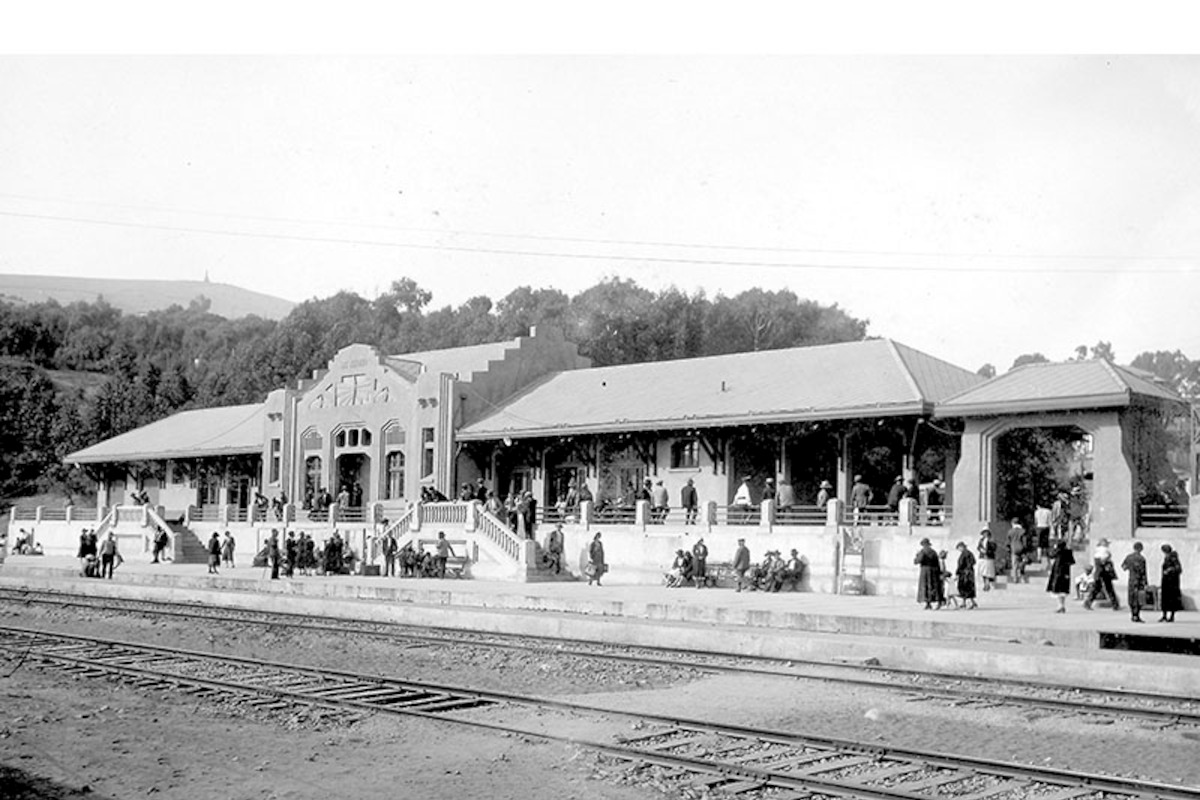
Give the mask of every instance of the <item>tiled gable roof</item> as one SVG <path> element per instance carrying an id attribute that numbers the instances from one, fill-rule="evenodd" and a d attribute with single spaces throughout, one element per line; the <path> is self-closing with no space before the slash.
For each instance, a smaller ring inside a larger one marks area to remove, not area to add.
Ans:
<path id="1" fill-rule="evenodd" d="M 1155 383 L 1147 373 L 1101 360 L 1087 361 L 1027 364 L 960 393 L 937 405 L 936 413 L 942 417 L 1097 408 L 1126 407 L 1137 397 L 1169 402 L 1183 402 L 1175 393 Z"/>
<path id="2" fill-rule="evenodd" d="M 884 339 L 567 371 L 553 374 L 458 433 L 461 440 L 590 432 L 692 427 L 731 424 L 927 413 L 935 402 L 981 381 L 975 374 L 892 341 Z"/>
<path id="3" fill-rule="evenodd" d="M 263 448 L 265 403 L 184 411 L 90 446 L 67 456 L 66 463 L 93 463 L 260 453 Z"/>

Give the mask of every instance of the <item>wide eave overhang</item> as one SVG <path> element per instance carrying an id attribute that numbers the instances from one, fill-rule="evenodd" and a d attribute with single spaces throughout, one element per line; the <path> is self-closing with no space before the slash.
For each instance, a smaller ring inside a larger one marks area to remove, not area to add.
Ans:
<path id="1" fill-rule="evenodd" d="M 1012 400 L 971 404 L 953 404 L 937 407 L 934 415 L 939 418 L 955 418 L 1030 413 L 1082 411 L 1125 408 L 1134 404 L 1134 400 L 1127 391 L 1114 393 L 1101 394 L 1055 399 Z"/>
<path id="2" fill-rule="evenodd" d="M 742 415 L 725 415 L 710 417 L 693 416 L 665 419 L 624 420 L 536 427 L 519 427 L 471 431 L 470 426 L 456 434 L 457 441 L 489 441 L 502 439 L 543 438 L 579 435 L 672 430 L 690 430 L 700 428 L 741 427 L 750 425 L 833 420 L 862 419 L 916 415 L 929 415 L 932 411 L 932 403 L 917 401 L 895 404 L 833 409 L 805 409 L 774 412 L 749 413 Z"/>
<path id="3" fill-rule="evenodd" d="M 84 451 L 67 456 L 63 461 L 68 464 L 123 463 L 124 462 L 206 458 L 245 455 L 261 455 L 261 447 L 232 447 L 228 448 L 202 448 L 171 450 L 138 451 L 114 454 L 88 454 Z"/>

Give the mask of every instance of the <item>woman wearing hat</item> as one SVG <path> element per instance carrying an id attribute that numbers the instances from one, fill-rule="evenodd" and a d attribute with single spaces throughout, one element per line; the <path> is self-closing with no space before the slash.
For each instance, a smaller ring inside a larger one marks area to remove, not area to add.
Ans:
<path id="1" fill-rule="evenodd" d="M 1055 613 L 1066 613 L 1066 599 L 1071 589 L 1071 568 L 1075 562 L 1074 555 L 1063 539 L 1057 539 L 1054 543 L 1050 558 L 1050 569 L 1046 591 L 1052 593 L 1056 596 L 1058 606 Z"/>
<path id="2" fill-rule="evenodd" d="M 990 529 L 984 527 L 981 531 L 981 537 L 977 546 L 977 550 L 979 562 L 979 576 L 983 584 L 982 588 L 985 592 L 990 591 L 996 579 L 996 562 L 997 546 L 991 535 Z"/>
<path id="3" fill-rule="evenodd" d="M 932 547 L 929 538 L 923 538 L 920 542 L 921 547 L 914 559 L 914 563 L 920 567 L 918 583 L 918 601 L 924 603 L 924 609 L 929 610 L 933 609 L 933 604 L 941 599 L 939 589 L 941 582 L 941 562 L 937 553 Z"/>
<path id="4" fill-rule="evenodd" d="M 964 542 L 959 541 L 956 546 L 958 557 L 955 573 L 957 594 L 961 601 L 963 608 L 973 609 L 977 608 L 975 573 L 976 559 Z"/>

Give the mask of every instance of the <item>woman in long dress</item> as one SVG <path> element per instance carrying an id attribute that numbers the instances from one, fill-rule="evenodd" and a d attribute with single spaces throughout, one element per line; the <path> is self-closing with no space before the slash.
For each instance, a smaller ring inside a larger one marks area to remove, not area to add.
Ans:
<path id="1" fill-rule="evenodd" d="M 1181 582 L 1181 575 L 1182 569 L 1179 557 L 1169 544 L 1162 544 L 1163 559 L 1160 586 L 1162 615 L 1158 621 L 1163 622 L 1175 622 L 1175 612 L 1182 609 Z"/>
<path id="2" fill-rule="evenodd" d="M 975 575 L 976 559 L 964 542 L 959 542 L 956 547 L 959 553 L 956 569 L 957 587 L 957 593 L 962 602 L 964 608 L 973 609 L 977 608 Z"/>
<path id="3" fill-rule="evenodd" d="M 924 610 L 931 610 L 934 603 L 939 601 L 941 578 L 941 562 L 937 552 L 933 549 L 928 538 L 923 538 L 920 543 L 921 547 L 914 559 L 914 563 L 920 567 L 918 583 L 918 602 L 924 602 Z"/>
<path id="4" fill-rule="evenodd" d="M 1071 568 L 1075 561 L 1071 550 L 1061 538 L 1055 541 L 1051 557 L 1050 571 L 1046 591 L 1056 595 L 1058 606 L 1055 613 L 1066 613 L 1066 599 L 1071 590 Z"/>

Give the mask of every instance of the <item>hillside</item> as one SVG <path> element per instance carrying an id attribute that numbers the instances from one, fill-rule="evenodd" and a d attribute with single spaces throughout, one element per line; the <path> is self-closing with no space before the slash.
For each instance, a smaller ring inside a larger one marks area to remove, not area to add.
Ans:
<path id="1" fill-rule="evenodd" d="M 177 305 L 185 307 L 202 295 L 211 301 L 211 312 L 228 319 L 256 315 L 265 319 L 278 320 L 286 316 L 296 304 L 290 301 L 226 284 L 202 281 L 142 280 L 0 274 L 0 300 L 22 303 L 44 302 L 53 299 L 64 305 L 77 301 L 93 302 L 102 296 L 106 302 L 125 313 L 140 314 Z"/>

